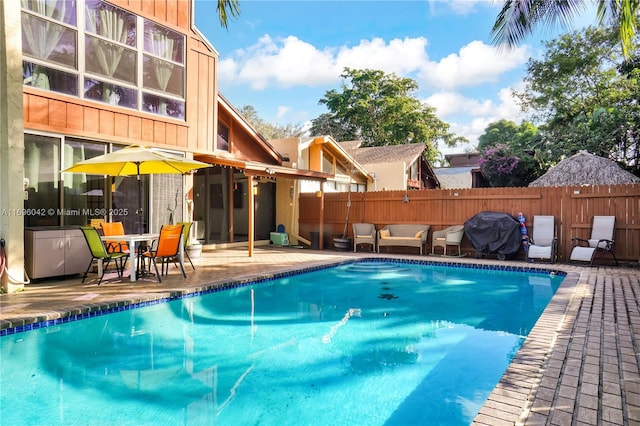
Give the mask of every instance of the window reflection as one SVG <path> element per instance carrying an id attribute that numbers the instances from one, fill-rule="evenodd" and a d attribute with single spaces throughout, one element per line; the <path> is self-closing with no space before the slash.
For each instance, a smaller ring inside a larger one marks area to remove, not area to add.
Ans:
<path id="1" fill-rule="evenodd" d="M 22 0 L 22 26 L 23 54 L 29 59 L 24 62 L 23 73 L 24 85 L 58 92 L 116 105 L 180 119 L 185 119 L 185 35 L 170 29 L 100 0 Z M 83 33 L 78 34 L 77 24 L 79 13 L 83 13 L 84 29 L 80 28 Z M 138 37 L 139 26 L 143 26 L 142 36 Z M 84 56 L 78 59 L 78 52 L 82 52 Z"/>

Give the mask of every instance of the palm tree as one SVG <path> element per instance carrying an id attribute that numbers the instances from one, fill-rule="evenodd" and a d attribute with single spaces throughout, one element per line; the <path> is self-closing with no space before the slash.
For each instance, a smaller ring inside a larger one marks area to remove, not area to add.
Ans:
<path id="1" fill-rule="evenodd" d="M 532 33 L 536 25 L 541 24 L 553 26 L 559 23 L 566 27 L 575 16 L 586 10 L 588 5 L 586 0 L 505 0 L 503 7 L 497 17 L 491 32 L 494 44 L 505 44 L 509 47 L 514 47 L 528 35 Z M 596 2 L 598 7 L 598 20 L 600 25 L 607 20 L 619 26 L 619 37 L 623 54 L 625 58 L 631 57 L 635 42 L 634 38 L 638 29 L 638 15 L 640 11 L 640 0 L 591 0 Z"/>
<path id="2" fill-rule="evenodd" d="M 218 0 L 217 9 L 221 26 L 228 30 L 228 22 L 230 17 L 236 18 L 240 15 L 239 0 Z"/>

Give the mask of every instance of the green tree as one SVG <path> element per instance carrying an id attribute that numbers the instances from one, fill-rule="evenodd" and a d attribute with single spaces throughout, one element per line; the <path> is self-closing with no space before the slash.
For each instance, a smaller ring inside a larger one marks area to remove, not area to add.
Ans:
<path id="1" fill-rule="evenodd" d="M 239 0 L 217 0 L 217 8 L 219 20 L 220 23 L 223 28 L 228 29 L 228 25 L 230 17 L 236 18 L 240 15 Z"/>
<path id="2" fill-rule="evenodd" d="M 501 120 L 488 125 L 484 133 L 479 138 L 478 148 L 482 154 L 481 166 L 485 176 L 492 187 L 513 186 L 526 186 L 542 174 L 543 167 L 542 156 L 538 148 L 540 137 L 537 128 L 531 123 L 523 121 L 520 125 L 508 120 Z"/>
<path id="3" fill-rule="evenodd" d="M 535 120 L 541 122 L 540 128 L 542 139 L 541 148 L 550 161 L 555 162 L 582 149 L 598 155 L 619 161 L 634 173 L 639 174 L 640 107 L 638 99 L 640 98 L 639 73 L 633 61 L 622 62 L 622 58 L 613 47 L 617 42 L 613 29 L 589 28 L 582 31 L 564 35 L 558 39 L 545 43 L 546 50 L 542 59 L 531 59 L 528 64 L 524 90 L 517 94 L 523 108 L 531 113 Z"/>
<path id="4" fill-rule="evenodd" d="M 482 150 L 488 147 L 500 144 L 506 145 L 513 149 L 523 151 L 532 149 L 540 136 L 538 130 L 534 124 L 524 121 L 519 125 L 511 121 L 502 119 L 497 122 L 490 123 L 485 130 L 485 133 L 480 136 L 478 140 L 478 149 Z"/>
<path id="5" fill-rule="evenodd" d="M 302 124 L 292 124 L 280 125 L 269 123 L 261 118 L 254 107 L 250 105 L 246 105 L 238 109 L 243 116 L 261 135 L 267 139 L 271 139 L 292 137 L 296 137 L 300 136 L 304 133 Z"/>
<path id="6" fill-rule="evenodd" d="M 515 46 L 533 32 L 536 26 L 541 25 L 553 26 L 560 24 L 566 27 L 575 17 L 586 10 L 588 5 L 586 0 L 505 0 L 502 8 L 497 17 L 491 32 L 495 44 L 505 44 L 510 47 Z M 607 24 L 612 24 L 618 28 L 617 40 L 620 43 L 624 57 L 630 57 L 637 43 L 636 36 L 638 29 L 638 16 L 640 12 L 640 0 L 597 0 L 598 10 L 598 21 L 600 25 Z"/>
<path id="7" fill-rule="evenodd" d="M 343 80 L 341 91 L 329 90 L 319 102 L 327 107 L 330 112 L 313 121 L 314 127 L 330 129 L 335 127 L 345 129 L 337 140 L 342 140 L 344 134 L 350 139 L 363 139 L 363 146 L 376 146 L 395 145 L 420 142 L 426 144 L 429 160 L 434 158 L 436 151 L 435 146 L 439 141 L 451 146 L 465 139 L 449 133 L 449 125 L 436 117 L 434 108 L 422 103 L 411 95 L 418 87 L 416 82 L 409 78 L 403 78 L 377 70 L 359 70 L 346 68 L 341 76 Z"/>
<path id="8" fill-rule="evenodd" d="M 311 121 L 311 126 L 308 132 L 312 135 L 330 135 L 337 141 L 345 141 L 358 139 L 358 130 L 349 128 L 349 123 L 344 123 L 337 118 L 335 114 L 329 113 L 324 113 Z"/>

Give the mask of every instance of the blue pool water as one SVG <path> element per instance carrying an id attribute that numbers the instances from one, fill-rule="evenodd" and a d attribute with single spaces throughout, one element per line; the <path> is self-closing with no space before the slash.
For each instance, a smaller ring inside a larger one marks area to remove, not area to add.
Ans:
<path id="1" fill-rule="evenodd" d="M 155 425 L 468 425 L 489 395 L 562 280 L 563 276 L 385 261 L 353 263 L 231 289 L 9 335 L 0 338 L 0 422 L 4 425 L 90 425 L 94 424 Z"/>

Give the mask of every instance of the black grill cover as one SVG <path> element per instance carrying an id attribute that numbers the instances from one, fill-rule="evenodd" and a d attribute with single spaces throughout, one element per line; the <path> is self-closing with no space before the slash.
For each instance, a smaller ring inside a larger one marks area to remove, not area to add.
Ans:
<path id="1" fill-rule="evenodd" d="M 464 226 L 465 234 L 470 241 L 477 252 L 484 254 L 496 254 L 500 259 L 513 257 L 517 252 L 521 246 L 520 224 L 517 219 L 507 213 L 493 212 L 482 212 L 477 214 L 465 222 Z"/>

